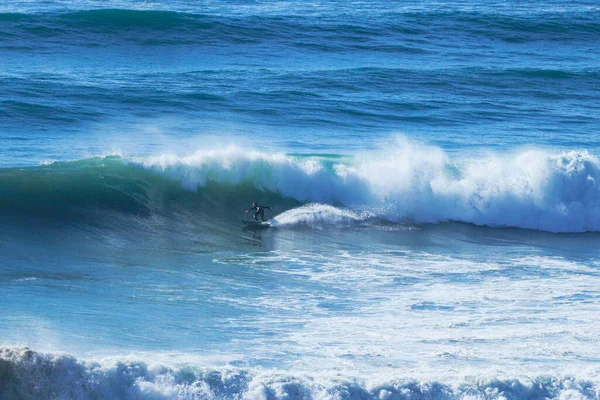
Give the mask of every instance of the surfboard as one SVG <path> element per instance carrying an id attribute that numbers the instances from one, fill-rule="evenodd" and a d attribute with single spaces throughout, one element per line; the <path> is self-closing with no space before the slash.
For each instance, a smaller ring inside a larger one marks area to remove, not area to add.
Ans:
<path id="1" fill-rule="evenodd" d="M 241 222 L 249 228 L 259 229 L 266 228 L 270 227 L 270 222 L 268 222 L 262 221 L 264 222 L 250 221 L 242 220 Z"/>

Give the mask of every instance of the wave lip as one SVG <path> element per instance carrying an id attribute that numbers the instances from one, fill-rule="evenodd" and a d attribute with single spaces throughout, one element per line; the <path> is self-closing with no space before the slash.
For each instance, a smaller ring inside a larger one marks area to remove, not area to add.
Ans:
<path id="1" fill-rule="evenodd" d="M 307 157 L 294 157 L 281 153 L 266 153 L 253 150 L 248 151 L 234 146 L 215 151 L 200 151 L 189 156 L 179 157 L 172 155 L 163 155 L 135 161 L 133 165 L 141 166 L 146 169 L 178 181 L 187 189 L 194 190 L 211 182 L 230 187 L 244 185 L 261 190 L 274 192 L 304 202 L 316 202 L 331 203 L 336 201 L 344 191 L 346 185 L 343 178 L 334 171 L 340 165 L 331 163 L 319 158 Z M 359 197 L 365 192 L 356 191 L 344 194 L 350 198 L 355 195 Z M 349 189 L 360 189 L 355 187 Z"/>
<path id="2" fill-rule="evenodd" d="M 44 354 L 22 347 L 3 347 L 0 351 L 0 398 L 23 398 L 48 399 L 63 398 L 92 399 L 212 399 L 345 399 L 349 400 L 423 398 L 463 399 L 468 398 L 502 399 L 511 398 L 562 399 L 568 398 L 585 399 L 597 398 L 598 382 L 559 376 L 543 376 L 531 378 L 478 378 L 449 383 L 427 380 L 388 377 L 387 382 L 366 382 L 361 379 L 328 378 L 294 375 L 283 371 L 247 370 L 237 369 L 209 370 L 187 365 L 176 366 L 154 365 L 141 361 L 114 359 L 99 361 L 83 361 L 66 354 Z"/>

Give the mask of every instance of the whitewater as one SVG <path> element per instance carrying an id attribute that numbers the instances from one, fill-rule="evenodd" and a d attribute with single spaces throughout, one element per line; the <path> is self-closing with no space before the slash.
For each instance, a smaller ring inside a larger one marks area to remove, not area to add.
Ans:
<path id="1" fill-rule="evenodd" d="M 551 399 L 600 399 L 600 294 L 600 78 L 600 11 L 596 1 L 368 1 L 212 0 L 0 1 L 0 400 L 33 399 L 397 400 L 402 399 L 484 400 Z M 253 201 L 266 206 L 267 229 L 253 230 L 245 227 Z"/>
<path id="2" fill-rule="evenodd" d="M 209 180 L 219 184 L 232 185 L 248 184 L 257 189 L 270 191 L 304 202 L 339 204 L 351 209 L 362 210 L 364 215 L 378 217 L 397 222 L 407 218 L 419 223 L 432 223 L 456 221 L 481 225 L 515 227 L 560 232 L 597 231 L 600 227 L 599 159 L 587 152 L 570 151 L 557 154 L 537 150 L 519 151 L 509 154 L 490 155 L 471 159 L 452 159 L 440 148 L 420 145 L 398 138 L 384 151 L 363 154 L 345 162 L 319 157 L 294 158 L 281 154 L 267 154 L 235 148 L 209 152 L 201 152 L 185 157 L 162 155 L 139 162 L 144 168 L 164 174 L 177 181 L 190 190 L 195 190 Z M 276 224 L 287 219 L 287 214 L 275 219 Z M 332 219 L 340 213 L 330 212 Z M 348 214 L 348 218 L 361 219 Z"/>

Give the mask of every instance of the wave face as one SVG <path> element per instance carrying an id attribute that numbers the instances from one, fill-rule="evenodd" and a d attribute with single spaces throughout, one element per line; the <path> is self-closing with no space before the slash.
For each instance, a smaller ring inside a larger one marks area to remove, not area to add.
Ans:
<path id="1" fill-rule="evenodd" d="M 436 399 L 515 399 L 519 398 L 542 399 L 597 399 L 598 382 L 562 377 L 541 376 L 531 379 L 494 379 L 448 383 L 432 381 L 405 380 L 401 378 L 393 378 L 383 383 L 371 383 L 338 379 L 317 379 L 258 370 L 246 371 L 237 369 L 215 370 L 198 369 L 191 366 L 172 367 L 131 360 L 81 361 L 69 355 L 39 353 L 26 348 L 0 348 L 0 398 L 49 399 L 62 398 L 95 399 L 288 399 L 405 399 L 419 398 Z M 35 384 L 30 380 L 35 376 Z"/>
<path id="2" fill-rule="evenodd" d="M 351 157 L 327 156 L 300 156 L 244 150 L 234 147 L 217 151 L 201 151 L 189 156 L 164 155 L 133 159 L 114 157 L 48 165 L 30 169 L 5 169 L 0 172 L 0 187 L 3 192 L 0 203 L 3 212 L 65 218 L 85 218 L 100 210 L 130 214 L 143 217 L 191 212 L 205 217 L 235 215 L 255 199 L 277 206 L 273 223 L 281 227 L 300 226 L 345 226 L 373 222 L 401 223 L 408 220 L 418 223 L 438 223 L 452 221 L 499 227 L 514 227 L 557 232 L 600 231 L 600 160 L 586 151 L 555 153 L 539 150 L 528 150 L 505 155 L 493 154 L 466 159 L 451 157 L 439 148 L 420 145 L 400 139 L 388 149 Z M 299 209 L 295 207 L 306 203 L 312 204 Z"/>

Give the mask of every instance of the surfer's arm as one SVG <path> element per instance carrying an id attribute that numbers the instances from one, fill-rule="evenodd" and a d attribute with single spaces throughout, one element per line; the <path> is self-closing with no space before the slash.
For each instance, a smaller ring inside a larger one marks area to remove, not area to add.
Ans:
<path id="1" fill-rule="evenodd" d="M 243 212 L 247 213 L 255 209 L 257 207 L 252 207 L 247 210 Z"/>

